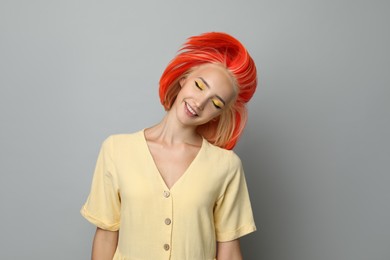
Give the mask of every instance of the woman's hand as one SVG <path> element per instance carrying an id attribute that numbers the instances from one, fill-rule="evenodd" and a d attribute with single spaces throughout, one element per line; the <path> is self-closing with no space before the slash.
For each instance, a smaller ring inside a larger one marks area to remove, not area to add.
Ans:
<path id="1" fill-rule="evenodd" d="M 238 239 L 226 242 L 218 242 L 217 245 L 217 260 L 243 260 L 240 248 L 239 240 Z"/>
<path id="2" fill-rule="evenodd" d="M 98 227 L 95 234 L 93 242 L 92 251 L 92 260 L 112 260 L 117 246 L 118 238 L 118 231 L 112 231 L 104 230 Z"/>

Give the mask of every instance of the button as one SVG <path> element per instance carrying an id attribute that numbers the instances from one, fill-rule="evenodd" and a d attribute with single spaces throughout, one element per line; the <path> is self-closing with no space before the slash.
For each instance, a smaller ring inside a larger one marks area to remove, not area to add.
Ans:
<path id="1" fill-rule="evenodd" d="M 168 191 L 164 191 L 164 197 L 167 198 L 170 196 L 170 192 Z"/>
<path id="2" fill-rule="evenodd" d="M 167 218 L 165 220 L 165 224 L 168 225 L 172 224 L 171 223 L 171 219 Z"/>
<path id="3" fill-rule="evenodd" d="M 170 248 L 171 247 L 167 244 L 164 244 L 164 250 L 168 251 Z"/>

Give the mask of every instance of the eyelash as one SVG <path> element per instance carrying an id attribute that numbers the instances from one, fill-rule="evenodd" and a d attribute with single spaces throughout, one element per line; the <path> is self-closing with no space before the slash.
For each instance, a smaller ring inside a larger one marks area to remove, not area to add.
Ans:
<path id="1" fill-rule="evenodd" d="M 204 90 L 204 88 L 200 86 L 200 84 L 196 81 L 195 80 L 195 84 L 198 89 L 203 90 Z"/>
<path id="2" fill-rule="evenodd" d="M 203 89 L 197 81 L 195 81 L 195 86 L 202 91 L 204 90 L 204 87 Z M 216 104 L 216 101 L 212 100 L 212 102 L 215 108 L 220 109 L 222 109 L 222 107 Z"/>
<path id="3" fill-rule="evenodd" d="M 222 107 L 217 105 L 215 101 L 212 101 L 213 105 L 218 109 L 222 109 Z"/>

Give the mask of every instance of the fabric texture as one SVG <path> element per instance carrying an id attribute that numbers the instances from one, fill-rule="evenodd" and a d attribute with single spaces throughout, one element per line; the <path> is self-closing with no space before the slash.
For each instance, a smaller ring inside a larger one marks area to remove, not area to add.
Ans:
<path id="1" fill-rule="evenodd" d="M 87 200 L 81 210 L 81 214 L 89 221 L 100 228 L 112 231 L 120 230 L 117 250 L 113 259 L 139 260 L 158 259 L 187 260 L 211 260 L 216 258 L 216 241 L 223 242 L 233 240 L 256 230 L 242 165 L 238 156 L 232 151 L 222 149 L 211 144 L 204 139 L 198 154 L 178 181 L 169 190 L 154 162 L 142 130 L 132 134 L 119 134 L 109 136 L 102 144 L 95 168 L 91 190 Z"/>

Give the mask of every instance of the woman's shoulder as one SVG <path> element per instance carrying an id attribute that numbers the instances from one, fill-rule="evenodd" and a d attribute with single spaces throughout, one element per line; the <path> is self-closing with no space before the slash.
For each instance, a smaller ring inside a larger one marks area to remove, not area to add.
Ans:
<path id="1" fill-rule="evenodd" d="M 136 139 L 142 137 L 143 133 L 143 129 L 138 131 L 129 133 L 118 133 L 112 134 L 107 137 L 107 139 L 113 139 L 115 141 L 123 141 L 131 139 Z"/>
<path id="2" fill-rule="evenodd" d="M 117 149 L 132 147 L 137 146 L 142 144 L 143 138 L 143 130 L 138 131 L 130 133 L 120 133 L 112 134 L 105 138 L 103 142 L 103 146 L 108 148 L 107 149 L 119 150 Z"/>
<path id="3" fill-rule="evenodd" d="M 207 153 L 209 158 L 214 160 L 218 162 L 225 162 L 234 167 L 240 166 L 241 164 L 241 160 L 239 156 L 232 150 L 228 150 L 212 144 L 207 141 L 206 142 L 206 148 L 207 146 L 206 153 Z"/>

